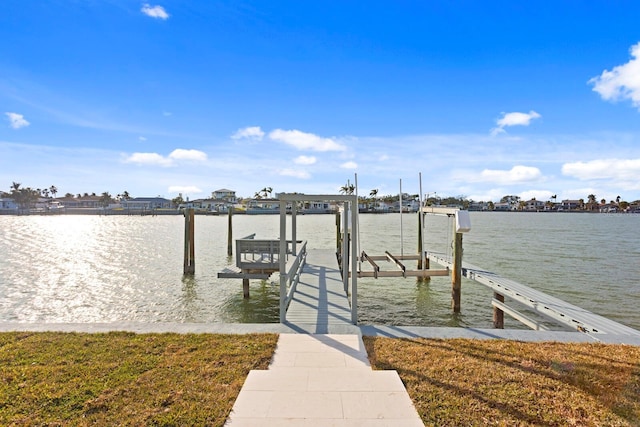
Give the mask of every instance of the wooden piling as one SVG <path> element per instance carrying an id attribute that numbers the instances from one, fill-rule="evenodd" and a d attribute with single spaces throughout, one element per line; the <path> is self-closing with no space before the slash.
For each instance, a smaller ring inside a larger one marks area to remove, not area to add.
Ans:
<path id="1" fill-rule="evenodd" d="M 424 214 L 420 210 L 418 213 L 418 252 L 420 256 L 418 260 L 417 267 L 418 270 L 423 270 L 423 266 L 426 271 L 430 268 L 430 264 L 429 259 L 425 256 L 423 244 L 423 228 Z M 419 283 L 424 281 L 429 282 L 432 280 L 430 276 L 419 276 L 417 279 Z"/>
<path id="2" fill-rule="evenodd" d="M 185 218 L 185 228 L 184 251 L 184 259 L 183 274 L 195 274 L 195 255 L 194 234 L 195 228 L 194 213 L 194 209 L 190 208 L 185 210 L 184 214 Z"/>
<path id="3" fill-rule="evenodd" d="M 232 246 L 233 248 L 232 231 L 232 222 L 233 210 L 233 206 L 229 206 L 228 209 L 228 236 L 227 253 L 230 258 L 233 254 L 233 251 Z"/>
<path id="4" fill-rule="evenodd" d="M 462 233 L 458 233 L 454 231 L 455 236 L 454 240 L 453 257 L 452 286 L 452 308 L 455 313 L 459 313 L 461 309 L 461 288 L 462 266 Z"/>
<path id="5" fill-rule="evenodd" d="M 244 299 L 248 299 L 250 297 L 249 292 L 249 279 L 243 279 L 242 284 L 243 282 L 243 297 Z"/>
<path id="6" fill-rule="evenodd" d="M 423 249 L 423 240 L 422 231 L 423 227 L 422 225 L 423 217 L 423 213 L 420 211 L 418 211 L 418 252 L 420 255 L 417 266 L 417 269 L 420 270 L 423 268 L 423 256 L 424 258 Z"/>
<path id="7" fill-rule="evenodd" d="M 493 322 L 494 328 L 499 329 L 504 329 L 504 312 L 500 308 L 493 306 Z M 504 302 L 504 295 L 494 292 L 494 298 L 500 302 Z"/>

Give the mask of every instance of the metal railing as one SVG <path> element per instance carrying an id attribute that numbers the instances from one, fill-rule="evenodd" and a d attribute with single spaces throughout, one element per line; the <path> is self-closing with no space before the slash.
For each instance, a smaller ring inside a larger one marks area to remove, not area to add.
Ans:
<path id="1" fill-rule="evenodd" d="M 287 264 L 286 272 L 281 272 L 280 281 L 280 318 L 281 322 L 284 322 L 286 317 L 286 312 L 295 293 L 307 256 L 307 241 L 301 242 L 302 244 L 295 259 L 289 264 Z"/>

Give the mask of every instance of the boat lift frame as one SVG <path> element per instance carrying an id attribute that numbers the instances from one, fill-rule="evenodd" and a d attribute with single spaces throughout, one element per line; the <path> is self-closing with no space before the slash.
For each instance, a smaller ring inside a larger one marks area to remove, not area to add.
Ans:
<path id="1" fill-rule="evenodd" d="M 279 259 L 280 265 L 280 322 L 284 323 L 286 319 L 287 303 L 287 274 L 286 270 L 287 230 L 286 217 L 289 212 L 291 216 L 291 229 L 292 255 L 297 256 L 296 244 L 297 240 L 297 202 L 340 202 L 343 206 L 342 219 L 345 236 L 349 236 L 349 227 L 351 227 L 352 238 L 343 238 L 340 259 L 344 289 L 345 293 L 351 297 L 351 319 L 353 324 L 357 324 L 357 274 L 350 274 L 350 272 L 357 272 L 358 255 L 350 256 L 350 254 L 358 254 L 358 241 L 357 237 L 358 221 L 358 199 L 356 195 L 311 195 L 288 193 L 282 193 L 277 197 L 280 201 L 280 255 Z M 287 212 L 287 203 L 291 203 L 291 210 Z M 349 286 L 349 278 L 351 278 L 351 286 Z M 349 251 L 349 241 L 352 245 Z"/>

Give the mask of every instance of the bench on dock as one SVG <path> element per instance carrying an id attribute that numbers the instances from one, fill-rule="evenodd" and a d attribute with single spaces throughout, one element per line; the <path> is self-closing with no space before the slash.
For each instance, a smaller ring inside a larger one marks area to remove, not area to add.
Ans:
<path id="1" fill-rule="evenodd" d="M 236 240 L 236 265 L 226 267 L 216 275 L 219 278 L 225 278 L 242 279 L 245 299 L 249 297 L 248 281 L 253 279 L 256 280 L 267 280 L 275 273 L 280 271 L 280 244 L 279 240 L 268 239 L 255 239 L 255 234 Z M 293 242 L 289 239 L 286 246 L 286 263 L 288 272 L 296 261 L 297 257 L 289 260 L 289 256 L 293 253 Z M 301 247 L 306 250 L 306 243 Z M 296 243 L 302 243 L 302 241 L 296 241 Z"/>

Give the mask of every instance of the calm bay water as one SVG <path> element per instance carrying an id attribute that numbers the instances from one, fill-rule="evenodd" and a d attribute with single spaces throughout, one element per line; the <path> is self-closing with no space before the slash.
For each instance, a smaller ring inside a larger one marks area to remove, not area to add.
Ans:
<path id="1" fill-rule="evenodd" d="M 217 272 L 235 261 L 226 256 L 227 217 L 196 216 L 196 274 L 191 278 L 182 276 L 182 257 L 184 222 L 182 216 L 0 216 L 0 321 L 21 322 L 100 322 L 123 321 L 162 322 L 278 322 L 278 283 L 251 281 L 251 299 L 243 300 L 241 280 L 217 279 Z M 640 215 L 518 213 L 471 213 L 472 231 L 464 235 L 464 260 L 640 330 Z M 462 285 L 462 313 L 456 316 L 450 312 L 450 278 L 434 278 L 428 283 L 418 283 L 414 278 L 359 279 L 359 323 L 410 325 L 491 327 L 491 291 L 464 278 Z M 417 252 L 417 215 L 402 215 L 403 242 L 400 231 L 400 214 L 360 215 L 360 247 L 370 254 L 399 253 L 411 254 Z M 331 215 L 298 216 L 298 237 L 307 240 L 312 248 L 334 248 L 335 217 Z M 277 238 L 279 234 L 279 216 L 239 216 L 234 216 L 234 238 L 258 232 L 257 238 Z M 427 217 L 426 248 L 449 254 L 452 225 L 446 217 Z M 505 318 L 507 327 L 521 327 L 517 322 Z"/>

